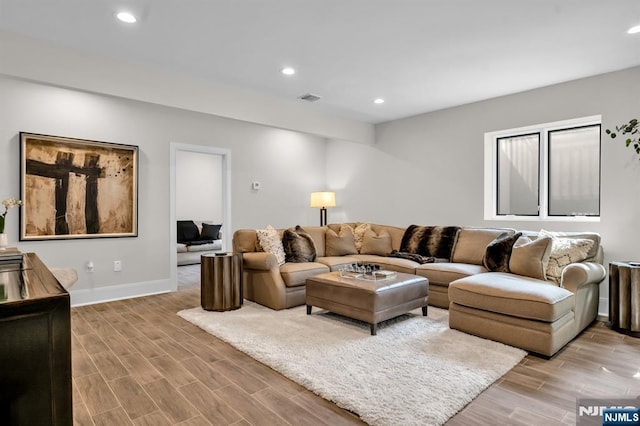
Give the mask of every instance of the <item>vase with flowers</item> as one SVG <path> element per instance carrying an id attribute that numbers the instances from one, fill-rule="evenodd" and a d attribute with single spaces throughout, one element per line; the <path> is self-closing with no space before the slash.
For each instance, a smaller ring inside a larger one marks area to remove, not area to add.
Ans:
<path id="1" fill-rule="evenodd" d="M 4 208 L 4 212 L 0 216 L 0 250 L 4 250 L 8 245 L 8 240 L 7 236 L 4 231 L 5 231 L 5 224 L 6 216 L 9 210 L 14 207 L 22 205 L 22 201 L 14 198 L 8 198 L 2 201 L 2 205 Z"/>

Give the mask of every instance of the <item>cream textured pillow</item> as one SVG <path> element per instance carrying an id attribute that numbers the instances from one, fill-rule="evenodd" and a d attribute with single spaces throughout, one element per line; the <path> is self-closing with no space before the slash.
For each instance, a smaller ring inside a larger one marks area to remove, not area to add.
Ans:
<path id="1" fill-rule="evenodd" d="M 364 233 L 360 253 L 363 254 L 367 254 L 383 256 L 388 256 L 392 250 L 392 246 L 391 237 L 387 230 L 382 230 L 378 235 L 370 226 Z"/>
<path id="2" fill-rule="evenodd" d="M 259 243 L 261 247 L 265 252 L 270 253 L 275 255 L 277 259 L 279 265 L 285 264 L 285 254 L 282 242 L 276 229 L 270 225 L 265 228 L 266 229 L 256 230 Z"/>
<path id="3" fill-rule="evenodd" d="M 353 228 L 350 226 L 345 224 L 341 224 L 338 234 L 332 228 L 327 228 L 325 239 L 325 252 L 326 256 L 340 256 L 353 254 L 357 254 L 358 250 L 356 249 Z"/>
<path id="4" fill-rule="evenodd" d="M 558 237 L 547 231 L 541 230 L 539 234 L 539 238 L 544 237 L 550 237 L 552 240 L 552 246 L 546 273 L 547 280 L 553 281 L 559 284 L 561 283 L 562 271 L 564 267 L 572 263 L 580 262 L 588 258 L 588 254 L 594 243 L 593 240 L 581 238 L 562 237 Z"/>
<path id="5" fill-rule="evenodd" d="M 552 238 L 548 237 L 542 237 L 532 241 L 531 238 L 525 236 L 519 238 L 513 247 L 509 263 L 509 268 L 510 272 L 515 274 L 534 278 L 542 280 L 546 280 L 546 268 L 547 270 L 552 244 Z"/>
<path id="6" fill-rule="evenodd" d="M 355 229 L 354 230 L 354 234 L 355 246 L 358 252 L 362 251 L 361 250 L 364 234 L 366 230 L 371 228 L 371 225 L 367 223 L 362 223 L 358 225 L 357 225 Z"/>

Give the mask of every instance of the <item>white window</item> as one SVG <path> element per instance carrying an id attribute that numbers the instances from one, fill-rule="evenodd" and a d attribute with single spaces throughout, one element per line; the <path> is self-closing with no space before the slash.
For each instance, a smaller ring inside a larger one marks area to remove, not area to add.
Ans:
<path id="1" fill-rule="evenodd" d="M 600 150 L 601 116 L 593 116 L 585 118 L 544 124 L 489 133 L 485 133 L 485 220 L 537 220 L 598 221 L 600 214 Z"/>

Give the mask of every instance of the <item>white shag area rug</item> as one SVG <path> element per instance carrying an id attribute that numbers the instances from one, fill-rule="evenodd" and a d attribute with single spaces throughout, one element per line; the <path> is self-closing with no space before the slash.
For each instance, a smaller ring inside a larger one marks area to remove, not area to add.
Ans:
<path id="1" fill-rule="evenodd" d="M 178 315 L 223 340 L 317 394 L 360 416 L 362 420 L 372 425 L 439 425 L 444 423 L 495 381 L 511 369 L 525 356 L 526 352 L 503 344 L 465 334 L 448 328 L 448 311 L 429 307 L 428 317 L 423 317 L 419 310 L 379 324 L 377 336 L 371 336 L 368 324 L 347 318 L 314 308 L 312 315 L 306 315 L 305 306 L 279 311 L 275 311 L 246 300 L 241 309 L 225 312 L 211 312 L 196 308 L 180 311 Z"/>

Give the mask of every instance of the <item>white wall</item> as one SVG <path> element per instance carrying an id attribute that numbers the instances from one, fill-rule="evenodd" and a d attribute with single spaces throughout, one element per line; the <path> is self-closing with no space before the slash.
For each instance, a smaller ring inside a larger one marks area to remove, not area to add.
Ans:
<path id="1" fill-rule="evenodd" d="M 277 99 L 250 91 L 207 83 L 180 75 L 160 71 L 155 68 L 104 58 L 0 30 L 0 74 L 86 91 L 106 94 L 225 117 L 318 135 L 342 138 L 363 143 L 373 143 L 374 128 L 371 124 L 330 115 L 322 112 L 312 104 L 293 99 L 289 101 Z"/>
<path id="2" fill-rule="evenodd" d="M 309 192 L 333 188 L 337 193 L 337 207 L 329 210 L 329 222 L 356 220 L 401 225 L 413 223 L 500 226 L 535 229 L 535 223 L 483 221 L 483 136 L 485 132 L 585 116 L 602 114 L 604 129 L 640 115 L 640 67 L 377 125 L 376 144 L 369 145 L 315 136 L 211 115 L 31 82 L 0 76 L 0 198 L 19 195 L 19 131 L 23 131 L 136 145 L 140 146 L 139 207 L 139 236 L 135 238 L 54 241 L 19 243 L 20 250 L 37 252 L 48 266 L 69 266 L 78 269 L 81 278 L 72 290 L 72 299 L 82 302 L 170 289 L 173 285 L 169 267 L 170 246 L 169 217 L 169 146 L 170 142 L 218 147 L 232 150 L 232 212 L 234 229 L 272 226 L 316 225 L 318 211 L 308 207 Z M 640 212 L 640 193 L 635 186 L 640 178 L 640 162 L 621 140 L 602 139 L 602 218 L 600 223 L 578 224 L 547 222 L 544 227 L 551 230 L 592 230 L 601 233 L 607 260 L 639 259 L 640 245 L 635 225 Z M 7 227 L 12 243 L 18 240 L 18 211 L 9 213 Z M 91 259 L 97 267 L 94 274 L 85 273 L 84 264 Z M 112 261 L 123 260 L 123 272 L 112 272 Z M 251 181 L 261 181 L 262 190 L 252 191 Z M 607 294 L 606 282 L 602 286 L 602 296 Z M 607 311 L 603 299 L 600 312 Z"/>
<path id="3" fill-rule="evenodd" d="M 222 223 L 223 219 L 222 174 L 222 155 L 185 151 L 176 151 L 176 198 L 175 203 L 177 220 L 192 220 L 218 224 Z"/>
<path id="4" fill-rule="evenodd" d="M 18 242 L 18 210 L 12 210 L 7 217 L 7 228 L 11 244 L 16 243 L 23 252 L 36 252 L 48 266 L 68 266 L 79 270 L 79 280 L 71 290 L 73 303 L 82 303 L 144 293 L 165 291 L 174 287 L 170 272 L 170 237 L 169 160 L 171 142 L 224 148 L 232 151 L 232 220 L 234 228 L 247 227 L 284 226 L 317 224 L 317 211 L 308 207 L 309 193 L 324 186 L 326 139 L 316 136 L 135 101 L 28 82 L 0 76 L 0 199 L 20 195 L 19 132 L 23 131 L 135 145 L 140 147 L 139 166 L 139 236 L 135 238 Z M 113 260 L 122 260 L 123 272 L 112 272 Z M 252 191 L 250 185 L 255 179 L 263 182 L 261 191 Z M 90 260 L 95 264 L 95 273 L 85 273 L 85 263 Z"/>
<path id="5" fill-rule="evenodd" d="M 605 130 L 640 115 L 640 67 L 575 81 L 376 125 L 376 142 L 372 147 L 335 140 L 329 142 L 327 150 L 327 165 L 328 187 L 336 189 L 346 212 L 342 220 L 366 220 L 397 225 L 420 224 L 455 224 L 473 226 L 506 226 L 519 229 L 588 230 L 601 233 L 606 260 L 640 260 L 640 244 L 637 221 L 640 216 L 640 163 L 637 156 L 619 139 L 612 141 L 605 135 L 602 140 L 601 221 L 597 223 L 546 222 L 542 224 L 516 221 L 488 222 L 483 220 L 483 137 L 485 132 L 601 114 Z M 601 313 L 607 312 L 608 280 L 601 285 Z"/>

